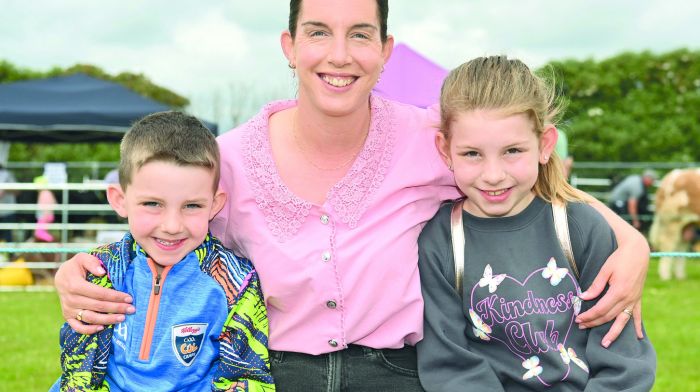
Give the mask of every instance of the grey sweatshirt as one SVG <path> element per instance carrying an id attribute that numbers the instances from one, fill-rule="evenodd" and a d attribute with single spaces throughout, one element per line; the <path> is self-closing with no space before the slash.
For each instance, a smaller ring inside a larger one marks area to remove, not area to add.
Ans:
<path id="1" fill-rule="evenodd" d="M 584 203 L 569 203 L 567 210 L 572 247 L 580 275 L 577 279 L 557 240 L 550 204 L 536 197 L 525 210 L 516 216 L 500 218 L 479 218 L 463 212 L 466 245 L 462 300 L 454 287 L 455 278 L 450 229 L 450 211 L 453 203 L 446 203 L 425 227 L 419 238 L 419 266 L 425 306 L 424 339 L 417 344 L 419 373 L 422 385 L 428 391 L 448 392 L 453 391 L 649 391 L 655 381 L 656 355 L 648 338 L 637 339 L 632 322 L 628 322 L 618 339 L 607 350 L 600 345 L 612 322 L 590 329 L 580 330 L 574 321 L 575 315 L 592 307 L 596 301 L 581 302 L 577 296 L 592 283 L 603 264 L 616 247 L 614 234 L 601 215 Z"/>

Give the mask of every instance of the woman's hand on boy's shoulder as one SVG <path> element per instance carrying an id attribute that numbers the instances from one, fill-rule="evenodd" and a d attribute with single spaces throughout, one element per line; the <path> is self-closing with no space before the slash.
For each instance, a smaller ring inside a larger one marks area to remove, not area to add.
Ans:
<path id="1" fill-rule="evenodd" d="M 63 317 L 74 330 L 82 334 L 91 334 L 101 331 L 105 325 L 115 324 L 123 321 L 126 313 L 133 313 L 135 309 L 131 303 L 132 299 L 130 295 L 111 289 L 104 288 L 89 282 L 85 278 L 88 272 L 98 276 L 103 276 L 106 272 L 97 258 L 85 253 L 79 253 L 68 260 L 60 267 L 55 277 L 55 284 L 60 301 Z"/>

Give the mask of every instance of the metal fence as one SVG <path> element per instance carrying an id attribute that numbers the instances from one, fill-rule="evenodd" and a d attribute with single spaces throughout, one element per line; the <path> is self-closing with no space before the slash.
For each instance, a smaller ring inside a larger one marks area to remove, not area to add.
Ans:
<path id="1" fill-rule="evenodd" d="M 37 193 L 41 190 L 51 190 L 56 196 L 58 203 L 52 206 L 41 206 L 35 203 L 0 204 L 0 211 L 12 211 L 19 217 L 17 222 L 0 223 L 0 230 L 13 230 L 15 238 L 26 238 L 23 232 L 32 231 L 36 229 L 38 225 L 32 218 L 39 211 L 48 209 L 53 211 L 56 217 L 55 222 L 46 225 L 48 230 L 58 231 L 60 235 L 60 243 L 68 243 L 71 232 L 88 230 L 92 231 L 107 230 L 126 230 L 128 226 L 124 223 L 98 223 L 94 222 L 76 223 L 73 217 L 100 216 L 113 221 L 116 215 L 104 198 L 100 198 L 107 186 L 101 181 L 89 181 L 84 183 L 46 184 L 22 183 L 0 183 L 0 191 L 33 192 Z M 90 198 L 81 197 L 81 200 L 93 201 L 88 203 L 72 202 L 71 193 L 92 193 Z"/>
<path id="2" fill-rule="evenodd" d="M 660 179 L 668 172 L 674 169 L 700 167 L 700 162 L 632 162 L 628 163 L 622 162 L 575 162 L 570 180 L 571 183 L 574 187 L 585 190 L 600 200 L 605 201 L 609 192 L 613 185 L 625 177 L 632 174 L 640 174 L 647 169 L 657 170 Z"/>
<path id="3" fill-rule="evenodd" d="M 109 237 L 101 234 L 112 234 L 112 239 L 116 234 L 128 231 L 128 225 L 120 220 L 108 204 L 104 195 L 106 185 L 101 181 L 88 181 L 84 183 L 48 184 L 20 183 L 0 183 L 0 191 L 23 194 L 25 197 L 17 197 L 18 201 L 32 201 L 9 204 L 0 204 L 0 211 L 13 213 L 13 221 L 8 222 L 6 218 L 0 224 L 0 230 L 11 232 L 14 241 L 9 243 L 0 243 L 0 285 L 17 280 L 12 272 L 8 272 L 7 268 L 22 268 L 31 270 L 31 274 L 22 281 L 51 280 L 54 270 L 73 253 L 88 250 L 105 241 L 99 238 Z M 51 190 L 57 199 L 57 204 L 50 206 L 36 204 L 36 196 L 40 190 Z M 54 242 L 42 242 L 34 239 L 34 232 L 39 227 L 49 230 L 55 238 Z M 53 211 L 55 221 L 41 225 L 37 221 L 37 211 Z M 18 263 L 11 262 L 11 259 L 20 259 L 27 262 Z"/>
<path id="4" fill-rule="evenodd" d="M 44 188 L 53 191 L 58 201 L 52 208 L 56 218 L 54 222 L 47 225 L 48 229 L 58 234 L 57 242 L 49 243 L 26 241 L 37 227 L 36 212 L 45 208 L 33 202 L 20 202 L 13 204 L 0 204 L 0 211 L 13 211 L 18 218 L 16 222 L 0 223 L 0 230 L 12 230 L 16 242 L 0 244 L 0 258 L 7 259 L 7 255 L 34 255 L 34 261 L 20 265 L 6 261 L 0 261 L 0 268 L 26 268 L 32 270 L 53 271 L 72 254 L 90 249 L 105 241 L 100 239 L 100 234 L 106 234 L 106 238 L 128 230 L 128 225 L 118 218 L 106 201 L 104 194 L 107 185 L 99 179 L 102 173 L 115 167 L 115 163 L 101 162 L 77 162 L 68 164 L 69 172 L 79 168 L 88 172 L 82 183 L 74 183 L 46 185 L 27 183 L 10 183 L 0 184 L 0 190 L 35 194 Z M 675 168 L 700 167 L 700 163 L 647 163 L 643 162 L 631 163 L 609 162 L 575 162 L 573 173 L 570 180 L 573 186 L 584 190 L 604 202 L 616 179 L 651 168 L 657 170 L 660 176 Z M 43 163 L 10 163 L 6 167 L 16 170 L 34 170 L 40 174 Z M 689 252 L 672 252 L 667 254 L 655 253 L 651 256 L 670 256 L 700 258 L 700 254 Z M 640 218 L 651 221 L 652 214 Z M 73 197 L 82 193 L 83 197 Z"/>
<path id="5" fill-rule="evenodd" d="M 651 222 L 653 218 L 655 194 L 659 181 L 665 174 L 674 169 L 678 169 L 700 167 L 700 162 L 575 162 L 570 179 L 570 183 L 576 188 L 581 189 L 605 203 L 607 202 L 609 194 L 615 184 L 631 174 L 640 174 L 647 169 L 651 169 L 656 170 L 659 176 L 659 180 L 654 183 L 649 191 L 649 214 L 643 214 L 639 217 L 641 221 Z M 629 216 L 623 216 L 623 218 L 629 218 Z"/>

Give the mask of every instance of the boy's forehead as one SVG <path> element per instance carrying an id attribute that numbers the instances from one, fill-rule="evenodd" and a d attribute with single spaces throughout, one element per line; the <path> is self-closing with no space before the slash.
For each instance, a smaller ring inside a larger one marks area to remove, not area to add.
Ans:
<path id="1" fill-rule="evenodd" d="M 151 194 L 160 192 L 157 180 L 168 180 L 172 182 L 195 181 L 201 184 L 208 183 L 212 184 L 206 189 L 218 188 L 217 178 L 215 169 L 197 165 L 183 165 L 173 162 L 165 160 L 154 160 L 132 168 L 131 179 L 125 192 L 135 184 L 139 184 L 141 188 L 149 189 Z M 187 170 L 189 169 L 198 170 L 196 176 L 190 177 L 182 177 L 182 170 Z M 169 192 L 161 192 L 165 195 Z"/>

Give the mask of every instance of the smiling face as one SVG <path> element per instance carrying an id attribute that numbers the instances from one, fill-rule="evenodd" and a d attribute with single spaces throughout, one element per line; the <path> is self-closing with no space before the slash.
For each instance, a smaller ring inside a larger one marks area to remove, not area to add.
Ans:
<path id="1" fill-rule="evenodd" d="M 282 34 L 281 40 L 285 56 L 295 68 L 299 83 L 299 104 L 309 104 L 327 115 L 340 116 L 367 108 L 369 93 L 377 81 L 383 67 L 390 55 L 393 45 L 393 38 L 389 36 L 384 44 L 382 42 L 376 0 L 303 0 L 298 18 L 297 27 L 294 38 L 288 30 Z"/>
<path id="2" fill-rule="evenodd" d="M 534 198 L 533 188 L 539 175 L 539 165 L 546 162 L 551 155 L 556 139 L 556 128 L 547 127 L 539 140 L 533 129 L 533 123 L 525 113 L 505 116 L 496 110 L 479 110 L 457 113 L 449 129 L 450 139 L 446 140 L 442 133 L 438 133 L 436 141 L 441 154 L 448 165 L 452 165 L 458 187 L 467 196 L 464 209 L 477 217 L 498 217 L 515 215 L 524 210 Z"/>
<path id="3" fill-rule="evenodd" d="M 119 215 L 128 219 L 129 229 L 135 240 L 158 265 L 165 266 L 176 264 L 203 242 L 208 231 L 208 223 L 221 208 L 225 200 L 225 194 L 213 191 L 212 187 L 215 182 L 214 170 L 196 166 L 180 166 L 173 163 L 161 161 L 151 161 L 136 170 L 124 193 L 119 185 L 111 185 L 107 191 L 108 201 Z"/>

